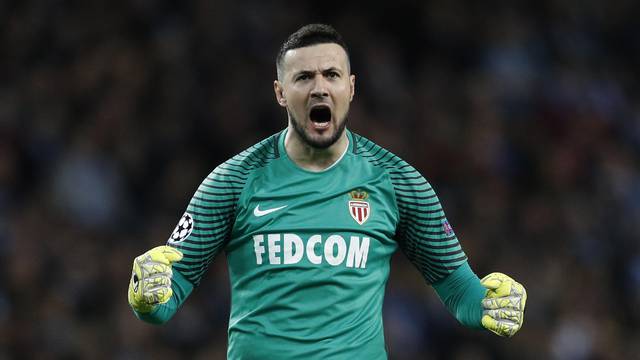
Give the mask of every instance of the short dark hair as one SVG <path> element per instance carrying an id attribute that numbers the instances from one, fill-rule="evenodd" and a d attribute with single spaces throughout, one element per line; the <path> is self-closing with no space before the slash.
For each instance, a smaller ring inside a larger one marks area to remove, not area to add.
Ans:
<path id="1" fill-rule="evenodd" d="M 349 58 L 349 52 L 347 46 L 342 37 L 332 26 L 324 24 L 309 24 L 302 27 L 288 37 L 281 47 L 276 58 L 276 64 L 279 79 L 281 75 L 281 67 L 285 53 L 290 50 L 314 45 L 318 44 L 333 43 L 341 46 L 347 54 L 347 61 Z"/>

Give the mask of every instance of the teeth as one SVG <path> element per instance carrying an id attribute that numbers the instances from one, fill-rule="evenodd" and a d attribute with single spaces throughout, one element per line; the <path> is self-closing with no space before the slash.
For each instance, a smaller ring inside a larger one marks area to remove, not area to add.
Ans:
<path id="1" fill-rule="evenodd" d="M 325 129 L 329 127 L 330 126 L 330 122 L 313 122 L 313 124 L 314 128 L 319 129 Z"/>

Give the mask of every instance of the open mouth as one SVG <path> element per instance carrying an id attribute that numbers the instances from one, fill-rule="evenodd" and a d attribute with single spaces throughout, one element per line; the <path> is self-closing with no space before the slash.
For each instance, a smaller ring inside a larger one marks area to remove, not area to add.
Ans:
<path id="1" fill-rule="evenodd" d="M 330 121 L 331 119 L 331 110 L 328 106 L 324 105 L 317 105 L 319 106 L 314 106 L 310 111 L 309 116 L 310 120 L 315 123 L 326 123 Z"/>

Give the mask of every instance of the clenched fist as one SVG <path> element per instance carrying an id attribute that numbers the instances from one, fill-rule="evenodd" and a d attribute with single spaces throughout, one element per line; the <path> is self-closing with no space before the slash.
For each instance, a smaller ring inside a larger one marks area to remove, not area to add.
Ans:
<path id="1" fill-rule="evenodd" d="M 173 293 L 171 286 L 172 271 L 171 264 L 181 260 L 183 256 L 181 252 L 174 248 L 167 246 L 158 246 L 135 258 L 133 264 L 133 269 L 128 291 L 128 302 L 134 310 L 140 313 L 147 313 L 153 310 L 156 305 L 168 302 Z"/>

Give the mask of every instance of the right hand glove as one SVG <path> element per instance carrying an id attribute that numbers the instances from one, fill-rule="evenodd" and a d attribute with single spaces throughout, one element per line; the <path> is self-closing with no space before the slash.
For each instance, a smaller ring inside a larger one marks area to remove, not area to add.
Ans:
<path id="1" fill-rule="evenodd" d="M 158 246 L 135 258 L 133 264 L 133 269 L 128 291 L 128 301 L 131 307 L 136 311 L 140 313 L 146 313 L 150 312 L 159 304 L 168 302 L 173 293 L 171 286 L 172 271 L 171 264 L 181 260 L 183 256 L 181 252 L 174 248 L 167 246 Z"/>

